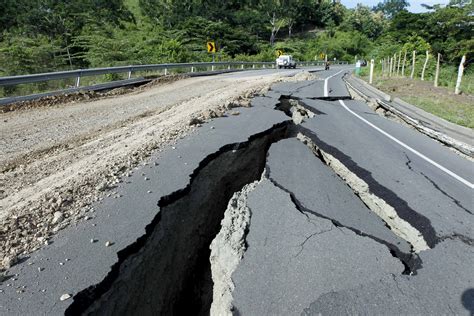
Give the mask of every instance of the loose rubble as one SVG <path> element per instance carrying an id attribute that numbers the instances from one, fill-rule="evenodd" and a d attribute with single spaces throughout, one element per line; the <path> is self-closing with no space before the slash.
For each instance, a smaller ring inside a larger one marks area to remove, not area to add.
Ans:
<path id="1" fill-rule="evenodd" d="M 63 294 L 60 298 L 61 301 L 64 301 L 72 297 L 71 296 L 70 294 Z"/>
<path id="2" fill-rule="evenodd" d="M 279 73 L 267 76 L 215 81 L 211 78 L 191 78 L 152 88 L 146 87 L 118 98 L 101 98 L 87 102 L 80 98 L 56 98 L 43 104 L 24 104 L 13 111 L 0 113 L 4 122 L 0 127 L 0 133 L 7 136 L 0 139 L 0 170 L 2 185 L 0 196 L 2 207 L 0 211 L 0 232 L 5 238 L 0 245 L 0 271 L 8 269 L 19 259 L 49 244 L 50 238 L 73 222 L 91 219 L 89 205 L 100 200 L 120 184 L 122 177 L 129 177 L 133 169 L 147 160 L 153 152 L 158 151 L 191 133 L 203 123 L 222 116 L 238 106 L 249 107 L 252 96 L 267 92 L 271 84 L 280 78 Z M 160 104 L 162 98 L 169 98 L 165 104 Z"/>

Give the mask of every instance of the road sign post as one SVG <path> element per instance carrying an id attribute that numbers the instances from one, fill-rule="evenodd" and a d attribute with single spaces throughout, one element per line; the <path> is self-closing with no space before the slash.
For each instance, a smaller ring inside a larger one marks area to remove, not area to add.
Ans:
<path id="1" fill-rule="evenodd" d="M 216 53 L 217 51 L 216 47 L 215 42 L 211 41 L 209 42 L 207 42 L 207 51 L 210 53 Z"/>
<path id="2" fill-rule="evenodd" d="M 207 42 L 207 49 L 208 53 L 212 53 L 212 61 L 214 64 L 215 60 L 215 53 L 217 52 L 217 48 L 214 41 L 211 41 Z M 214 71 L 216 66 L 212 65 L 211 68 L 212 71 Z"/>

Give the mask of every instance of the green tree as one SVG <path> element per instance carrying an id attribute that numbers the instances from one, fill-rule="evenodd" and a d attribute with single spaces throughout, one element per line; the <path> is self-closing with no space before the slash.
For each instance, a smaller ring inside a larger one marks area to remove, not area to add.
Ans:
<path id="1" fill-rule="evenodd" d="M 371 39 L 375 39 L 379 37 L 382 33 L 386 27 L 386 23 L 383 16 L 380 12 L 371 12 L 370 8 L 361 4 L 358 4 L 355 9 L 350 11 L 347 15 L 344 21 L 341 25 L 341 29 L 348 31 L 355 30 L 360 32 L 366 36 Z"/>
<path id="2" fill-rule="evenodd" d="M 406 11 L 406 9 L 409 5 L 409 2 L 406 0 L 384 0 L 384 1 L 377 4 L 373 9 L 375 11 L 380 11 L 384 13 L 388 18 L 391 18 L 401 11 Z"/>

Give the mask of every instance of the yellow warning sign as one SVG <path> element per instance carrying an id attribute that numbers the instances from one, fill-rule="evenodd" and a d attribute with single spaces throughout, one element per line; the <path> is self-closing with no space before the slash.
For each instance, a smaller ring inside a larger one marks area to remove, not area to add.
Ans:
<path id="1" fill-rule="evenodd" d="M 207 42 L 207 51 L 210 52 L 215 53 L 217 51 L 216 47 L 215 42 Z"/>
<path id="2" fill-rule="evenodd" d="M 285 53 L 281 50 L 276 50 L 276 54 L 278 58 L 279 57 L 283 55 Z"/>
<path id="3" fill-rule="evenodd" d="M 319 57 L 321 58 L 319 59 L 325 59 L 325 54 L 323 53 L 321 53 Z"/>

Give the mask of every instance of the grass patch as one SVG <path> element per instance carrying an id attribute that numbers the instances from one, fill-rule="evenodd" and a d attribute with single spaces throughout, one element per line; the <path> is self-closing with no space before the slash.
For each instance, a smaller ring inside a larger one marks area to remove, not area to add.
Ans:
<path id="1" fill-rule="evenodd" d="M 474 96 L 466 93 L 459 95 L 454 94 L 453 89 L 446 87 L 434 87 L 431 82 L 407 79 L 409 78 L 393 77 L 389 78 L 385 77 L 376 77 L 373 86 L 387 93 L 393 97 L 397 97 L 428 112 L 453 123 L 474 129 Z M 368 81 L 368 77 L 362 76 L 362 79 Z"/>
<path id="2" fill-rule="evenodd" d="M 470 104 L 460 103 L 454 103 L 448 100 L 422 96 L 418 97 L 412 96 L 404 96 L 403 100 L 422 109 L 427 112 L 431 113 L 435 115 L 453 123 L 471 128 L 474 128 L 474 105 Z"/>

